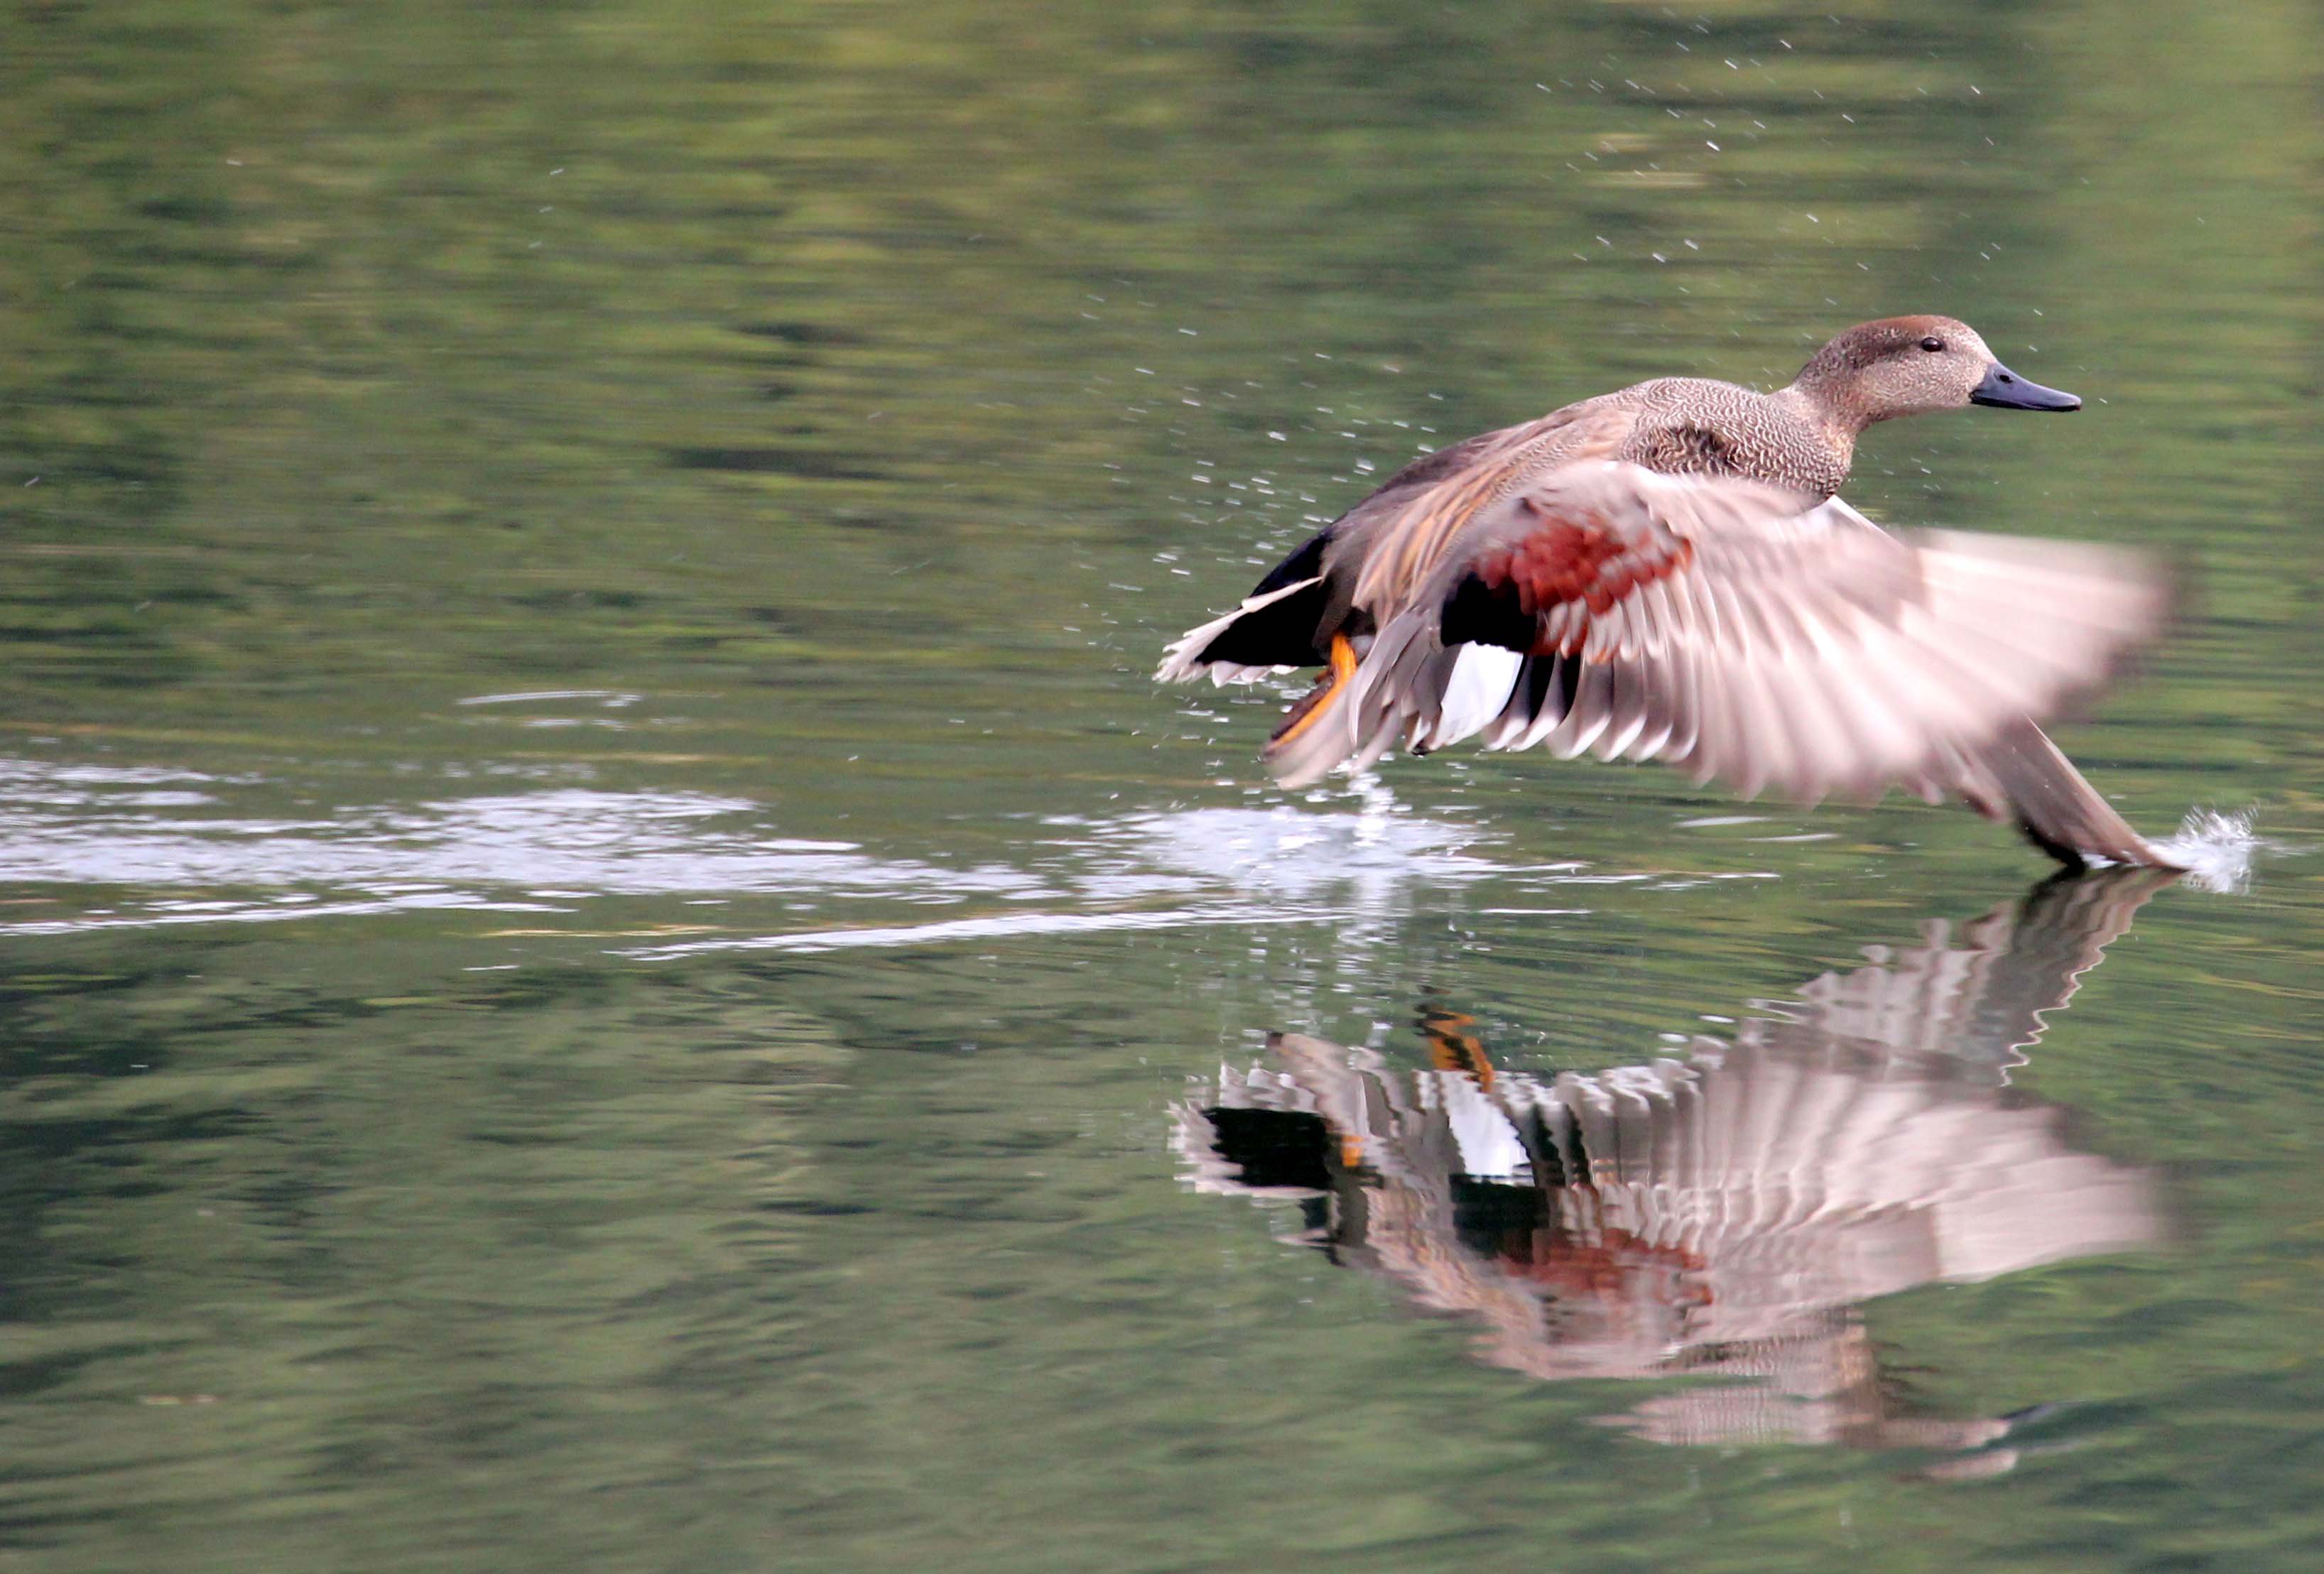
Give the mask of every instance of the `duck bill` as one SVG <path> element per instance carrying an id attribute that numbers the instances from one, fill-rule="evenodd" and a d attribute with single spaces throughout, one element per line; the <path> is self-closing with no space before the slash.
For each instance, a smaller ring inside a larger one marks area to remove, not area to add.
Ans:
<path id="1" fill-rule="evenodd" d="M 2036 410 L 2068 411 L 2081 409 L 2081 400 L 2076 395 L 2033 382 L 2018 376 L 1997 361 L 1969 395 L 1970 403 L 1999 408 Z"/>

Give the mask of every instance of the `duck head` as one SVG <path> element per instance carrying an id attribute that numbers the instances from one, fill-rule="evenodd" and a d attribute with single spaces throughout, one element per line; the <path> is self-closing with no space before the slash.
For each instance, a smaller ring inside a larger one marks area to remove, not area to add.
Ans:
<path id="1" fill-rule="evenodd" d="M 1834 423 L 1856 430 L 1883 419 L 1976 404 L 2006 409 L 2067 411 L 2080 409 L 2080 397 L 2024 380 L 2001 364 L 1976 331 L 1956 319 L 1937 316 L 1910 316 L 1865 323 L 1841 333 L 1811 360 L 1791 387 Z"/>

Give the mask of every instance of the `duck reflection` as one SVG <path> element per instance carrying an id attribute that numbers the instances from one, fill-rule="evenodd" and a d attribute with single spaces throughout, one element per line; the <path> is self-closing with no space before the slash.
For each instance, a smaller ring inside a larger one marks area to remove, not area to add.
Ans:
<path id="1" fill-rule="evenodd" d="M 1290 1033 L 1269 1037 L 1270 1063 L 1235 1072 L 1177 1109 L 1175 1141 L 1194 1189 L 1299 1202 L 1306 1244 L 1399 1281 L 1423 1307 L 1481 1320 L 1484 1358 L 1540 1378 L 1724 1378 L 1662 1392 L 1609 1422 L 1662 1443 L 1804 1442 L 1971 1450 L 1939 1468 L 1959 1474 L 2007 1470 L 2017 1455 L 2002 1442 L 2025 1416 L 1954 1421 L 1903 1414 L 1857 1310 L 1862 1302 L 1931 1282 L 1971 1282 L 2077 1256 L 2148 1246 L 2162 1231 L 2154 1177 L 2069 1146 L 2062 1112 L 2008 1086 L 2008 1073 L 2168 873 L 2123 870 L 2054 879 L 1958 931 L 1932 922 L 1918 947 L 1868 950 L 1870 965 L 1819 978 L 1743 1023 L 1730 1042 L 1698 1036 L 1678 1055 L 1589 1075 L 1497 1072 L 1462 1017 L 1440 1011 L 1423 1021 L 1434 1069 L 1400 1073 L 1372 1052 Z"/>

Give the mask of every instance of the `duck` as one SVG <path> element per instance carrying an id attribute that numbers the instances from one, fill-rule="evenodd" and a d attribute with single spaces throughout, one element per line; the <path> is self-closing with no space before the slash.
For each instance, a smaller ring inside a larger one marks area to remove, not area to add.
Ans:
<path id="1" fill-rule="evenodd" d="M 1542 1380 L 1697 1379 L 1604 1420 L 1651 1442 L 1722 1445 L 1783 1441 L 1892 1449 L 1994 1450 L 1948 1462 L 1954 1468 L 2006 1468 L 2014 1417 L 1947 1421 L 1900 1413 L 1859 1311 L 1863 1302 L 1932 1282 L 1976 1283 L 2093 1254 L 2152 1249 L 2168 1238 L 2168 1196 L 2160 1173 L 2080 1149 L 2069 1112 L 2031 1098 L 2014 1077 L 2144 904 L 2178 878 L 2165 870 L 2061 872 L 1969 924 L 1926 920 L 1918 943 L 1866 946 L 1867 965 L 1827 972 L 1730 1019 L 1725 1038 L 1701 1033 L 1632 1063 L 1588 1072 L 1495 1065 L 1475 1018 L 1425 1000 L 1417 1017 L 1427 1063 L 1294 1032 L 1270 1032 L 1259 1063 L 1224 1065 L 1172 1105 L 1171 1141 L 1186 1190 L 1276 1204 L 1295 1241 L 1397 1284 L 1420 1306 L 1472 1321 L 1483 1359 Z"/>
<path id="2" fill-rule="evenodd" d="M 1168 645 L 1157 678 L 1230 683 L 1320 667 L 1264 746 L 1263 763 L 1286 788 L 1368 769 L 1400 743 L 1417 756 L 1474 735 L 1488 748 L 1664 762 L 1751 799 L 1770 789 L 1807 806 L 1834 796 L 1866 804 L 1899 787 L 1935 804 L 1955 796 L 2071 868 L 2098 863 L 2177 867 L 2124 819 L 2042 730 L 2161 633 L 2171 603 L 2169 578 L 2148 556 L 2115 546 L 1877 525 L 1840 498 L 1863 432 L 1888 419 L 1969 407 L 2071 412 L 2082 400 L 2014 373 L 1965 322 L 1918 314 L 1863 323 L 1838 335 L 1776 391 L 1686 375 L 1646 381 L 1417 457 L 1289 554 L 1235 607 Z"/>

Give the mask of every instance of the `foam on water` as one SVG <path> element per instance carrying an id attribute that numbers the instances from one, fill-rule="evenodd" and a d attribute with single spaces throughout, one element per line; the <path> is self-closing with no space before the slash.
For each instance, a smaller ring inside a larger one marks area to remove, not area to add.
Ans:
<path id="1" fill-rule="evenodd" d="M 2186 882 L 2199 888 L 2223 893 L 2240 893 L 2249 888 L 2254 853 L 2270 847 L 2255 834 L 2255 812 L 2229 813 L 2209 807 L 2190 808 L 2175 835 L 2154 842 L 2157 851 L 2187 870 Z"/>

